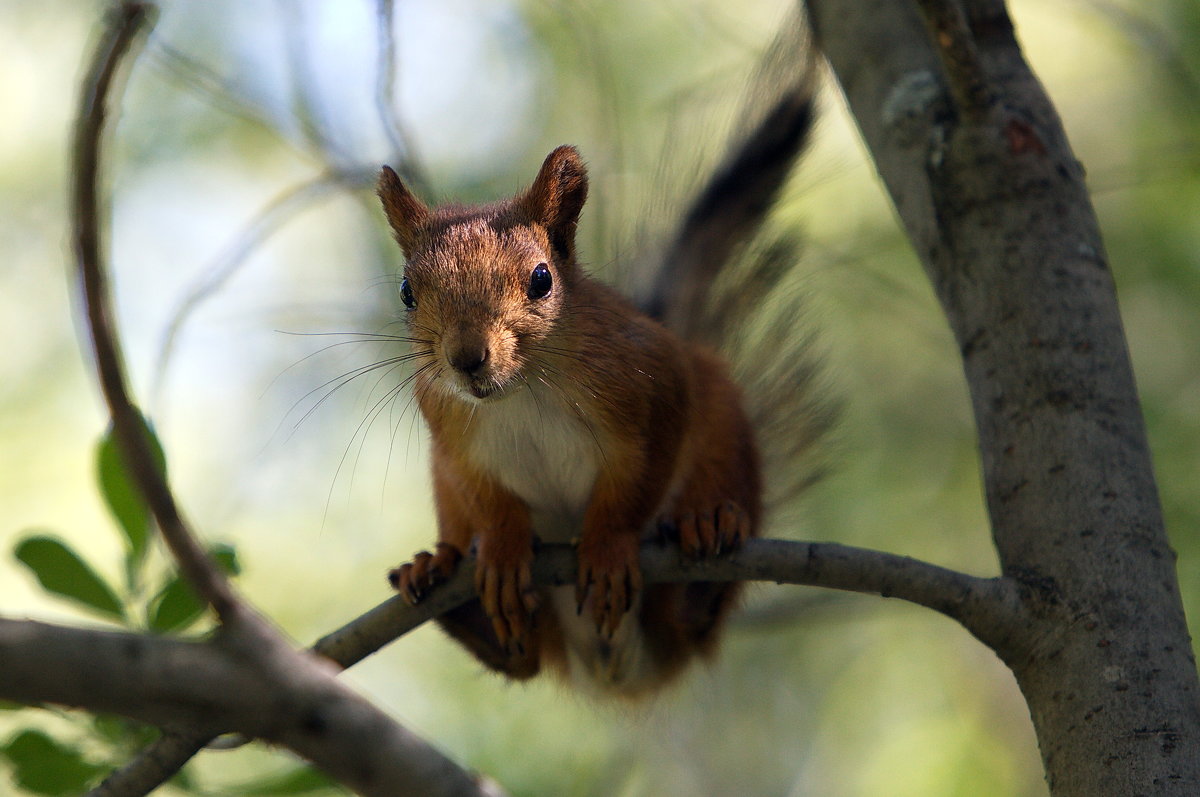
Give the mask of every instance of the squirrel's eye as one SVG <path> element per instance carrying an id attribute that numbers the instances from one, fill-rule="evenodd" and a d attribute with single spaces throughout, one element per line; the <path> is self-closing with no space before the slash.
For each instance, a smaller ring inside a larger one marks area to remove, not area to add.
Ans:
<path id="1" fill-rule="evenodd" d="M 532 272 L 530 279 L 528 291 L 528 297 L 531 299 L 540 299 L 548 295 L 551 290 L 553 282 L 551 273 L 546 263 L 539 263 Z"/>
<path id="2" fill-rule="evenodd" d="M 402 279 L 400 286 L 400 295 L 403 302 L 406 307 L 411 310 L 416 308 L 416 300 L 407 277 Z"/>

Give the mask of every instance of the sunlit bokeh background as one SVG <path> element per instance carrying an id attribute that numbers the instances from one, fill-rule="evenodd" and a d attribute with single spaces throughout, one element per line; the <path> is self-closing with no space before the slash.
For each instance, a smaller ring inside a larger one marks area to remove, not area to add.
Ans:
<path id="1" fill-rule="evenodd" d="M 236 544 L 244 568 L 238 586 L 298 642 L 310 642 L 388 596 L 385 571 L 434 539 L 423 431 L 406 398 L 385 400 L 400 375 L 376 371 L 327 396 L 340 378 L 390 351 L 327 333 L 395 331 L 397 251 L 388 239 L 370 187 L 381 162 L 417 164 L 419 190 L 429 199 L 488 200 L 520 189 L 552 146 L 575 142 L 592 164 L 593 193 L 583 221 L 582 255 L 601 276 L 662 225 L 653 215 L 688 178 L 682 171 L 716 153 L 759 56 L 786 13 L 784 1 L 399 0 L 394 7 L 390 53 L 371 0 L 168 2 L 132 73 L 109 152 L 114 276 L 133 387 L 157 424 L 181 503 L 208 540 Z M 1036 795 L 1046 793 L 1028 715 L 1010 675 L 989 651 L 944 617 L 894 601 L 757 586 L 717 661 L 654 703 L 634 708 L 596 704 L 546 682 L 513 687 L 488 674 L 430 626 L 408 635 L 344 676 L 421 736 L 520 795 Z M 808 241 L 799 271 L 833 391 L 847 411 L 829 446 L 835 469 L 772 534 L 872 546 L 988 576 L 997 570 L 981 499 L 974 433 L 955 346 L 832 84 L 826 82 L 817 144 L 783 198 L 776 224 L 802 229 Z M 1018 0 L 1012 10 L 1029 57 L 1057 104 L 1092 187 L 1110 249 L 1189 615 L 1200 618 L 1200 311 L 1200 14 L 1193 0 Z M 67 148 L 79 74 L 105 4 L 72 0 L 0 0 L 0 611 L 4 616 L 96 623 L 43 592 L 11 555 L 13 542 L 37 528 L 65 537 L 117 584 L 122 546 L 95 488 L 94 445 L 106 425 L 81 335 L 67 240 Z M 284 755 L 255 748 L 198 758 L 193 777 L 208 794 L 290 766 Z M 46 712 L 2 713 L 0 737 L 34 724 L 101 756 L 66 718 Z"/>

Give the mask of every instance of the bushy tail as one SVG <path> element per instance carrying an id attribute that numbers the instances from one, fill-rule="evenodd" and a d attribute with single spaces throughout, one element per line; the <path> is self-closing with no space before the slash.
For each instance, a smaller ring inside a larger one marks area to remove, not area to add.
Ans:
<path id="1" fill-rule="evenodd" d="M 745 394 L 763 458 L 767 484 L 767 509 L 778 509 L 817 478 L 823 469 L 819 446 L 835 415 L 835 405 L 817 385 L 818 359 L 801 297 L 787 285 L 800 256 L 801 245 L 794 235 L 764 240 L 763 228 L 793 168 L 807 146 L 814 124 L 817 57 L 799 11 L 773 44 L 756 77 L 741 117 L 749 124 L 734 139 L 725 158 L 690 203 L 665 250 L 644 309 L 687 339 L 712 345 L 725 353 Z"/>

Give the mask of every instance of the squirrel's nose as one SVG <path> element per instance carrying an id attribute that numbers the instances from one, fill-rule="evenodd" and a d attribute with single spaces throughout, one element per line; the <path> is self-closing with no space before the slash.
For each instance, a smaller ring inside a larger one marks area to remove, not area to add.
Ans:
<path id="1" fill-rule="evenodd" d="M 460 372 L 472 377 L 477 375 L 487 363 L 489 356 L 489 351 L 485 344 L 475 347 L 462 347 L 449 354 L 448 359 L 450 365 Z"/>

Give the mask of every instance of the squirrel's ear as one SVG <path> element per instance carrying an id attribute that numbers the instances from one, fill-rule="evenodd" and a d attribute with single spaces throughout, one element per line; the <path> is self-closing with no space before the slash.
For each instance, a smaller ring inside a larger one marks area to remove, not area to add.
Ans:
<path id="1" fill-rule="evenodd" d="M 428 208 L 408 190 L 394 170 L 385 165 L 382 169 L 378 181 L 377 192 L 382 202 L 385 214 L 397 240 L 406 257 L 410 257 L 415 250 L 431 218 Z"/>
<path id="2" fill-rule="evenodd" d="M 548 155 L 531 187 L 522 200 L 524 207 L 534 221 L 545 227 L 550 235 L 552 243 L 563 259 L 570 259 L 573 252 L 576 223 L 587 197 L 588 181 L 585 167 L 577 150 L 571 146 L 559 146 Z"/>

